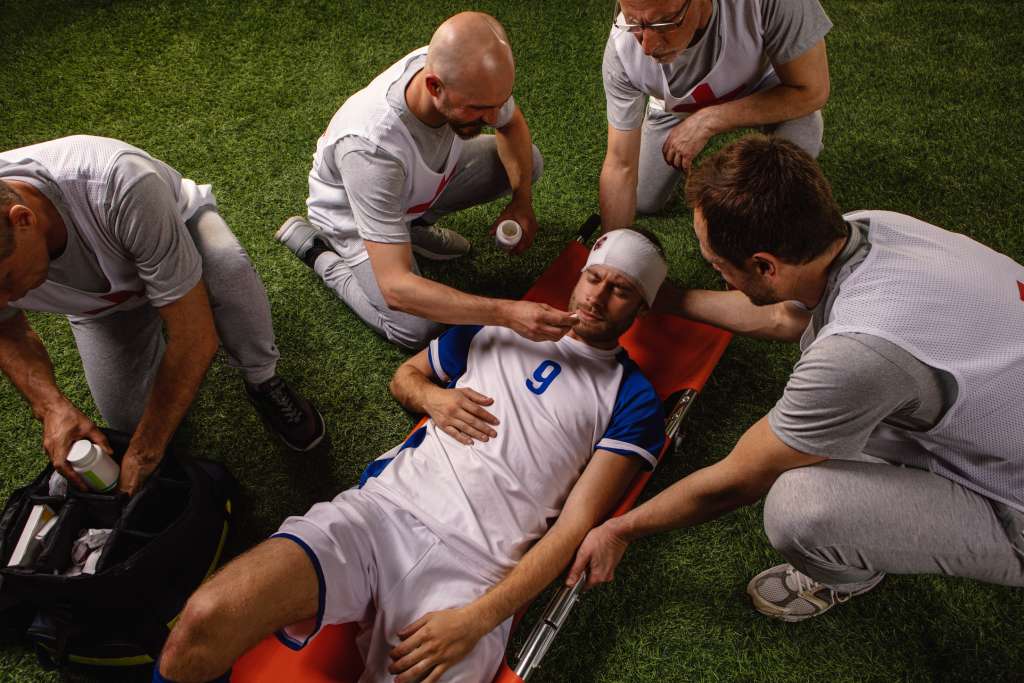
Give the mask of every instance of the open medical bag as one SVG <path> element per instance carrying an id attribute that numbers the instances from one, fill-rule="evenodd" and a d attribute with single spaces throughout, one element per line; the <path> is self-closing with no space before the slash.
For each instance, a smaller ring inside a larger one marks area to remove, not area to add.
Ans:
<path id="1" fill-rule="evenodd" d="M 22 635 L 34 646 L 43 664 L 129 667 L 153 663 L 186 600 L 218 564 L 231 521 L 231 503 L 237 484 L 222 464 L 169 452 L 135 496 L 76 491 L 71 485 L 65 498 L 48 495 L 52 466 L 48 466 L 29 485 L 13 492 L 0 518 L 0 624 L 7 635 Z M 47 504 L 56 514 L 56 523 L 45 538 L 35 559 L 25 566 L 6 566 L 34 505 Z M 85 529 L 112 529 L 92 574 L 62 575 L 71 563 L 71 547 Z M 105 430 L 118 463 L 128 446 L 128 435 Z"/>

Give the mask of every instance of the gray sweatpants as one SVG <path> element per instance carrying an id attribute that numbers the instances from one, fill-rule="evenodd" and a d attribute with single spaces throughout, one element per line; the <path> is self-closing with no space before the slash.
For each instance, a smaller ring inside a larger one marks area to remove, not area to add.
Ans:
<path id="1" fill-rule="evenodd" d="M 351 268 L 331 251 L 318 256 L 313 269 L 333 291 L 367 324 L 389 341 L 409 349 L 418 350 L 439 334 L 444 326 L 435 322 L 389 308 L 380 290 L 369 259 Z M 420 222 L 432 224 L 444 215 L 489 202 L 512 193 L 507 174 L 498 156 L 495 135 L 481 135 L 464 143 L 457 171 L 437 201 L 422 217 Z M 543 160 L 537 147 L 533 146 L 533 183 L 539 179 L 543 168 Z M 413 257 L 413 272 L 420 273 Z"/>
<path id="2" fill-rule="evenodd" d="M 925 470 L 893 465 L 872 458 L 873 462 L 834 460 L 785 472 L 776 482 L 765 500 L 764 525 L 771 544 L 798 570 L 822 583 L 847 592 L 853 592 L 882 573 L 907 574 L 942 574 L 1013 586 L 1024 586 L 1024 513 L 994 502 L 958 484 Z"/>
<path id="3" fill-rule="evenodd" d="M 215 210 L 205 210 L 188 222 L 187 226 L 202 258 L 203 278 L 207 287 L 216 328 L 230 365 L 239 369 L 247 382 L 257 384 L 274 376 L 279 355 L 275 344 L 269 304 L 263 285 L 244 250 L 221 216 Z M 109 426 L 120 431 L 132 432 L 142 415 L 165 348 L 161 318 L 156 308 L 147 304 L 135 309 L 97 318 L 68 316 L 90 389 L 101 415 Z"/>
<path id="4" fill-rule="evenodd" d="M 641 214 L 654 214 L 665 208 L 672 198 L 684 174 L 666 162 L 662 152 L 662 147 L 670 132 L 682 120 L 679 116 L 648 106 L 641 134 L 641 146 L 637 190 L 637 212 Z M 820 110 L 802 117 L 768 126 L 759 127 L 761 131 L 787 139 L 799 146 L 816 159 L 823 146 L 823 120 Z"/>

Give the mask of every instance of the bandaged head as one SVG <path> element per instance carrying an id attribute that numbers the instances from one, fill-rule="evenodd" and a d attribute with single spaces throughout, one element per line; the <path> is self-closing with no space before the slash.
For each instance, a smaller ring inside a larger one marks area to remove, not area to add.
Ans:
<path id="1" fill-rule="evenodd" d="M 638 232 L 630 229 L 615 229 L 598 238 L 590 252 L 586 264 L 581 270 L 585 271 L 594 265 L 603 265 L 616 270 L 636 284 L 648 306 L 652 306 L 657 293 L 665 278 L 668 268 L 667 264 L 652 241 Z"/>

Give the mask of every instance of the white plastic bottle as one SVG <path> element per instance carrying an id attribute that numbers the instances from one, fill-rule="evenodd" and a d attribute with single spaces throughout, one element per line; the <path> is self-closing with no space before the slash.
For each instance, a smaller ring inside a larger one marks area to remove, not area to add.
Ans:
<path id="1" fill-rule="evenodd" d="M 497 225 L 495 236 L 497 246 L 507 251 L 509 251 L 515 247 L 522 238 L 523 232 L 521 225 L 517 222 L 510 219 L 506 219 Z"/>
<path id="2" fill-rule="evenodd" d="M 68 454 L 67 461 L 77 473 L 81 475 L 91 489 L 98 492 L 108 492 L 116 486 L 119 478 L 119 465 L 96 445 L 85 439 L 74 442 Z"/>

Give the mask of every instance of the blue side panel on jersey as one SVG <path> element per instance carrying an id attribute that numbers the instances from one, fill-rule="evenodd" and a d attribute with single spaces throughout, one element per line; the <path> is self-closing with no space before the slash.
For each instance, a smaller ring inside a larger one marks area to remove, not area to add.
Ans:
<path id="1" fill-rule="evenodd" d="M 444 374 L 453 382 L 465 372 L 466 368 L 469 350 L 472 341 L 476 334 L 483 328 L 479 325 L 461 325 L 450 328 L 436 340 L 439 361 Z M 439 376 L 435 367 L 435 375 Z"/>
<path id="2" fill-rule="evenodd" d="M 602 438 L 628 443 L 640 447 L 655 456 L 659 453 L 664 443 L 664 412 L 662 403 L 650 382 L 642 373 L 637 365 L 624 352 L 617 358 L 623 366 L 623 375 L 608 427 Z"/>
<path id="3" fill-rule="evenodd" d="M 371 462 L 364 470 L 361 474 L 359 479 L 358 488 L 362 488 L 370 479 L 379 476 L 392 461 L 394 458 L 388 458 L 384 459 L 378 459 Z"/>
<path id="4" fill-rule="evenodd" d="M 390 458 L 379 458 L 371 462 L 364 470 L 361 474 L 359 479 L 358 488 L 362 488 L 369 479 L 379 476 L 393 460 L 394 456 Z M 426 435 L 426 426 L 424 425 L 413 432 L 399 448 L 399 453 L 404 450 L 410 448 L 415 448 L 421 445 Z"/>

